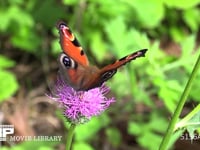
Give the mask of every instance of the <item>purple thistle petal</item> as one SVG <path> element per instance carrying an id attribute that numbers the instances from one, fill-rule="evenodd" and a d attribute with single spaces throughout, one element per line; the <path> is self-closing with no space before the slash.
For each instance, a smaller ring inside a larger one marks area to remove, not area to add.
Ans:
<path id="1" fill-rule="evenodd" d="M 101 114 L 103 111 L 109 107 L 111 103 L 115 102 L 115 98 L 107 98 L 105 95 L 110 91 L 108 87 L 104 84 L 100 87 L 96 88 L 86 91 L 76 91 L 71 87 L 66 84 L 62 79 L 61 77 L 58 77 L 56 83 L 51 92 L 51 95 L 48 95 L 50 98 L 58 102 L 64 109 L 64 114 L 69 121 L 75 123 L 83 123 L 89 120 L 92 116 L 96 116 Z"/>

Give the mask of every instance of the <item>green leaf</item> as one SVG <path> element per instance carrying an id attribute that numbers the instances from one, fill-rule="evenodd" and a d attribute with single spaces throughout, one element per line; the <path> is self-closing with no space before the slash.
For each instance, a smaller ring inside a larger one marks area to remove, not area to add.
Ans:
<path id="1" fill-rule="evenodd" d="M 58 22 L 60 18 L 66 18 L 66 13 L 65 9 L 62 8 L 57 1 L 52 0 L 44 1 L 39 1 L 37 0 L 35 5 L 31 13 L 35 21 L 41 23 L 44 25 L 44 29 L 47 30 L 46 28 L 50 29 L 56 25 L 56 22 Z M 72 15 L 71 13 L 70 16 Z M 65 7 L 64 5 L 63 7 Z"/>
<path id="2" fill-rule="evenodd" d="M 60 52 L 61 52 L 59 43 L 57 39 L 55 41 L 54 39 L 51 43 L 51 48 L 52 46 L 51 51 L 52 55 L 57 56 L 58 56 Z"/>
<path id="3" fill-rule="evenodd" d="M 92 139 L 99 130 L 109 122 L 109 118 L 105 115 L 101 115 L 101 116 L 97 118 L 97 117 L 92 118 L 87 124 L 77 126 L 75 132 L 76 136 L 75 137 L 76 141 L 81 141 L 85 140 Z"/>
<path id="4" fill-rule="evenodd" d="M 11 96 L 16 92 L 18 88 L 18 84 L 16 79 L 14 75 L 11 73 L 0 69 L 0 84 L 1 82 L 0 91 L 0 101 L 5 100 L 5 99 L 10 97 Z"/>
<path id="5" fill-rule="evenodd" d="M 115 74 L 115 76 L 107 82 L 107 86 L 108 85 L 110 86 L 112 91 L 114 91 L 116 96 L 120 98 L 121 98 L 126 95 L 129 95 L 130 94 L 130 90 L 127 89 L 130 89 L 130 82 L 128 78 L 124 78 L 124 76 L 125 76 L 127 72 L 124 71 L 125 68 L 117 72 L 117 74 Z"/>
<path id="6" fill-rule="evenodd" d="M 158 112 L 154 113 L 152 113 L 151 117 L 151 121 L 149 122 L 149 126 L 152 130 L 157 132 L 160 133 L 164 133 L 165 132 L 167 127 L 167 123 L 166 119 L 159 117 L 160 116 L 156 113 Z M 158 128 L 159 127 L 161 128 Z"/>
<path id="7" fill-rule="evenodd" d="M 158 94 L 161 99 L 163 99 L 164 102 L 166 107 L 171 111 L 169 112 L 173 112 L 177 104 L 178 98 L 179 97 L 182 90 L 182 88 L 180 84 L 179 85 L 178 81 L 174 80 L 170 80 L 168 79 L 166 83 L 166 79 L 158 76 L 158 77 L 153 80 L 155 81 L 153 81 L 156 86 L 158 86 L 159 89 Z"/>
<path id="8" fill-rule="evenodd" d="M 190 28 L 193 32 L 197 32 L 199 28 L 200 22 L 200 17 L 199 19 L 200 14 L 200 10 L 197 8 L 190 8 L 192 9 L 187 9 L 187 10 L 183 12 L 183 18 L 186 23 Z"/>
<path id="9" fill-rule="evenodd" d="M 93 33 L 91 39 L 90 46 L 92 50 L 92 52 L 96 57 L 96 59 L 100 62 L 102 62 L 103 59 L 105 59 L 107 53 L 106 53 L 107 51 L 106 46 L 103 40 L 102 34 L 98 31 L 94 32 Z"/>
<path id="10" fill-rule="evenodd" d="M 128 127 L 128 133 L 131 134 L 138 136 L 141 134 L 142 134 L 143 129 L 143 125 L 142 125 L 138 123 L 133 122 L 129 122 Z"/>
<path id="11" fill-rule="evenodd" d="M 148 39 L 145 34 L 143 34 L 133 28 L 132 28 L 129 30 L 128 30 L 124 21 L 122 17 L 118 17 L 108 23 L 107 23 L 105 27 L 107 35 L 112 44 L 110 49 L 112 50 L 113 54 L 116 54 L 119 58 L 129 54 L 137 50 L 144 48 L 148 48 L 150 44 L 149 40 Z M 120 30 L 119 28 L 120 26 Z"/>
<path id="12" fill-rule="evenodd" d="M 195 80 L 194 82 L 193 89 L 191 91 L 190 95 L 192 99 L 195 99 L 193 100 L 199 103 L 200 103 L 199 95 L 199 91 L 200 79 L 200 75 L 198 75 Z"/>
<path id="13" fill-rule="evenodd" d="M 2 55 L 0 55 L 0 68 L 6 68 L 13 67 L 15 64 L 15 62 Z"/>
<path id="14" fill-rule="evenodd" d="M 127 50 L 127 48 L 126 48 L 128 44 L 127 41 L 127 33 L 125 24 L 123 20 L 123 18 L 119 17 L 117 17 L 117 18 L 111 21 L 107 24 L 105 26 L 106 32 L 108 37 L 111 42 L 112 42 L 113 46 L 112 48 L 108 48 L 110 49 L 114 52 L 113 53 L 117 55 L 118 56 L 122 56 L 121 53 L 124 54 L 124 50 Z M 120 31 L 119 29 L 120 26 Z"/>
<path id="15" fill-rule="evenodd" d="M 8 9 L 4 9 L 0 11 L 0 22 L 1 22 L 0 26 L 0 30 L 5 31 L 10 25 L 13 31 L 14 30 L 18 31 L 19 28 L 16 28 L 19 26 L 17 25 L 22 26 L 27 26 L 31 27 L 32 26 L 33 28 L 33 20 L 30 14 L 23 9 L 21 9 L 16 5 L 9 5 L 11 6 L 6 8 Z M 10 30 L 9 31 L 10 33 Z"/>
<path id="16" fill-rule="evenodd" d="M 7 27 L 8 28 L 10 22 L 9 13 L 8 15 L 7 11 L 3 10 L 0 10 L 0 23 L 1 21 L 0 26 L 0 31 L 6 31 Z"/>
<path id="17" fill-rule="evenodd" d="M 138 141 L 145 149 L 152 150 L 158 149 L 158 145 L 161 143 L 161 139 L 162 139 L 160 135 L 156 134 L 154 134 L 151 132 L 146 132 L 143 137 L 138 138 Z M 150 140 L 150 142 L 146 142 L 148 141 Z"/>
<path id="18" fill-rule="evenodd" d="M 189 136 L 191 140 L 195 140 L 196 137 L 197 139 L 195 132 L 193 131 L 199 131 L 200 127 L 200 104 L 198 104 L 193 110 L 177 123 L 176 124 L 174 131 L 175 130 L 180 130 L 180 129 L 182 130 L 183 128 L 187 130 L 189 134 Z M 182 138 L 184 138 L 183 136 Z"/>
<path id="19" fill-rule="evenodd" d="M 165 4 L 169 7 L 182 9 L 186 9 L 191 8 L 199 4 L 200 0 L 183 0 L 185 1 L 181 0 L 164 0 Z"/>
<path id="20" fill-rule="evenodd" d="M 41 38 L 39 37 L 34 33 L 33 32 L 31 28 L 27 27 L 21 27 L 18 29 L 18 33 L 11 38 L 11 41 L 13 45 L 24 50 L 34 53 L 36 53 L 38 48 L 41 43 Z"/>
<path id="21" fill-rule="evenodd" d="M 191 65 L 192 66 L 194 66 L 194 60 L 196 60 L 199 54 L 199 52 L 200 48 L 199 48 L 195 51 L 194 52 L 196 45 L 196 35 L 195 35 L 191 34 L 193 35 L 187 36 L 188 37 L 184 39 L 184 40 L 180 42 L 182 50 L 181 56 L 180 58 L 180 62 L 187 72 L 187 73 L 191 73 L 192 69 Z"/>
<path id="22" fill-rule="evenodd" d="M 118 129 L 116 128 L 109 128 L 106 130 L 106 134 L 108 138 L 108 139 L 112 144 L 114 147 L 118 147 L 120 145 L 122 138 L 120 133 Z"/>
<path id="23" fill-rule="evenodd" d="M 150 149 L 150 150 L 157 149 L 157 148 L 160 143 L 162 138 L 161 133 L 163 133 L 166 131 L 167 125 L 167 121 L 164 119 L 157 119 L 161 117 L 159 116 L 157 111 L 153 111 L 150 115 L 149 121 L 140 121 L 139 123 L 137 122 L 129 122 L 128 127 L 128 133 L 131 134 L 135 135 L 137 136 L 137 140 L 142 147 Z M 151 142 L 145 142 L 149 140 L 150 138 L 151 140 Z"/>
<path id="24" fill-rule="evenodd" d="M 180 42 L 182 50 L 181 58 L 184 59 L 184 58 L 188 58 L 188 55 L 189 56 L 191 55 L 194 49 L 195 45 L 196 36 L 195 35 L 191 35 L 189 36 L 182 41 Z M 191 59 L 191 57 L 189 57 L 189 58 Z"/>
<path id="25" fill-rule="evenodd" d="M 128 1 L 132 7 L 133 7 L 137 14 L 138 20 L 142 25 L 144 27 L 148 28 L 152 28 L 158 26 L 163 18 L 164 18 L 164 8 L 163 1 L 159 0 L 147 0 L 149 1 L 143 0 L 131 0 L 133 1 Z"/>
<path id="26" fill-rule="evenodd" d="M 63 0 L 63 3 L 67 5 L 73 5 L 78 4 L 79 0 Z"/>
<path id="27" fill-rule="evenodd" d="M 195 136 L 197 136 L 195 132 L 196 130 L 200 128 L 200 109 L 199 112 L 196 113 L 189 121 L 184 124 L 186 124 L 186 128 L 188 132 L 191 139 L 192 140 L 196 140 L 197 137 Z"/>
<path id="28" fill-rule="evenodd" d="M 171 36 L 173 39 L 173 41 L 177 42 L 181 42 L 183 39 L 184 41 L 185 35 L 184 29 L 180 28 L 182 27 L 173 26 L 169 28 L 169 32 Z"/>
<path id="29" fill-rule="evenodd" d="M 94 150 L 94 148 L 88 144 L 84 142 L 75 142 L 73 145 L 73 150 Z"/>

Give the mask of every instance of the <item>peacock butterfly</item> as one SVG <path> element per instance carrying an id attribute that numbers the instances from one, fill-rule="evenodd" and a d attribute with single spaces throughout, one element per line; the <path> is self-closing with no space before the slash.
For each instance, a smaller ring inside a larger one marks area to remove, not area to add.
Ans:
<path id="1" fill-rule="evenodd" d="M 76 90 L 79 91 L 79 90 L 86 91 L 91 89 L 97 87 L 101 86 L 104 82 L 111 78 L 117 71 L 118 68 L 134 59 L 138 58 L 139 57 L 144 57 L 147 50 L 148 49 L 142 49 L 124 57 L 118 60 L 111 64 L 107 65 L 104 67 L 100 69 L 95 66 L 90 65 L 87 57 L 79 43 L 77 39 L 66 24 L 64 22 L 60 22 L 56 25 L 59 31 L 60 39 L 60 44 L 63 51 L 59 56 L 58 60 L 59 64 L 59 73 L 67 84 L 68 84 Z"/>

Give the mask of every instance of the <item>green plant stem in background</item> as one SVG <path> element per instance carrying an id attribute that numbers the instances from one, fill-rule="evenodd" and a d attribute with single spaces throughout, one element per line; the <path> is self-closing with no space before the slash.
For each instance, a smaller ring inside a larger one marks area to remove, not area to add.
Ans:
<path id="1" fill-rule="evenodd" d="M 66 150 L 70 150 L 72 143 L 73 136 L 75 129 L 76 125 L 75 124 L 71 124 L 71 127 L 70 125 L 69 131 L 67 137 L 66 146 Z"/>
<path id="2" fill-rule="evenodd" d="M 200 54 L 199 56 L 196 63 L 194 67 L 191 75 L 181 96 L 181 97 L 175 111 L 173 116 L 167 129 L 167 131 L 160 145 L 159 150 L 166 150 L 169 142 L 174 130 L 174 128 L 177 122 L 184 105 L 189 94 L 191 88 L 199 67 L 200 65 Z"/>

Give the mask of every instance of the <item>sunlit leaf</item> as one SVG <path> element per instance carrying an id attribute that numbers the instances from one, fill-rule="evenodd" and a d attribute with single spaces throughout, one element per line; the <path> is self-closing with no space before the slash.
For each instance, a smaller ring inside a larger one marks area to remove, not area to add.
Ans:
<path id="1" fill-rule="evenodd" d="M 194 6 L 199 4 L 200 0 L 191 0 L 193 1 L 189 0 L 183 0 L 185 1 L 179 0 L 164 0 L 165 4 L 170 7 L 178 8 L 183 9 L 187 9 L 193 7 L 194 7 Z"/>
<path id="2" fill-rule="evenodd" d="M 8 98 L 14 94 L 18 88 L 18 84 L 16 79 L 14 75 L 11 73 L 0 69 L 0 85 L 1 83 L 0 90 L 0 101 L 5 100 L 7 98 Z"/>
<path id="3" fill-rule="evenodd" d="M 200 14 L 200 10 L 196 8 L 190 8 L 192 9 L 187 9 L 187 10 L 183 12 L 183 16 L 184 20 L 188 25 L 193 32 L 197 31 L 199 29 L 200 21 L 200 17 L 199 19 Z"/>
<path id="4" fill-rule="evenodd" d="M 106 134 L 108 138 L 108 139 L 112 144 L 115 148 L 116 147 L 120 145 L 122 139 L 120 138 L 122 138 L 120 133 L 118 129 L 116 128 L 109 128 L 106 130 Z"/>
<path id="5" fill-rule="evenodd" d="M 109 118 L 105 115 L 101 115 L 101 117 L 95 118 L 97 117 L 92 118 L 87 124 L 77 126 L 76 130 L 75 131 L 76 136 L 75 137 L 76 141 L 81 141 L 85 140 L 92 139 L 99 130 L 109 122 Z M 104 120 L 101 120 L 102 119 Z"/>
<path id="6" fill-rule="evenodd" d="M 13 67 L 15 64 L 15 62 L 2 55 L 0 55 L 0 68 L 4 68 Z"/>
<path id="7" fill-rule="evenodd" d="M 94 148 L 92 146 L 85 142 L 75 142 L 73 146 L 73 150 L 94 150 Z"/>
<path id="8" fill-rule="evenodd" d="M 135 10 L 139 21 L 143 27 L 150 28 L 156 27 L 161 21 L 164 17 L 164 12 L 165 12 L 164 8 L 163 1 L 159 0 L 149 0 L 148 2 L 145 0 L 134 0 L 130 1 L 127 1 L 134 9 Z"/>

